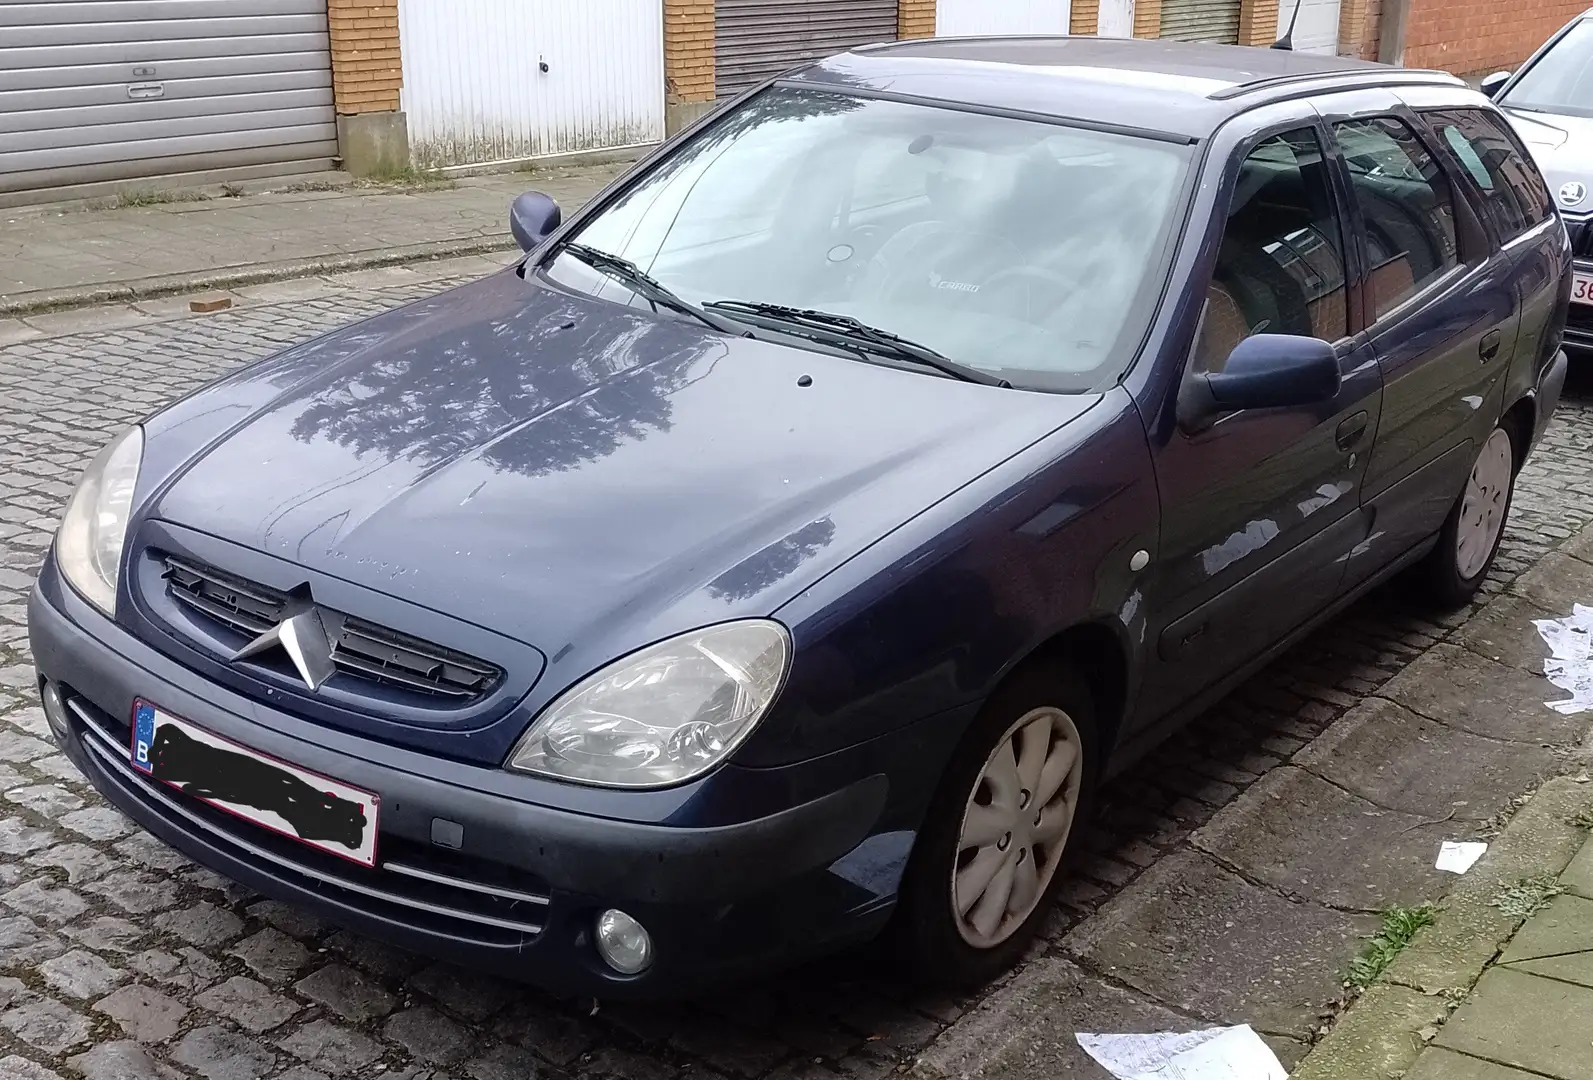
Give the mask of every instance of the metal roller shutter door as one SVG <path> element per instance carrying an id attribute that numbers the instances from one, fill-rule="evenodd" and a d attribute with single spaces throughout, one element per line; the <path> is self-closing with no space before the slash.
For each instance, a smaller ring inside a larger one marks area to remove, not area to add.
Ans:
<path id="1" fill-rule="evenodd" d="M 715 15 L 715 66 L 716 92 L 719 98 L 734 95 L 761 81 L 807 61 L 858 46 L 897 39 L 897 0 L 717 0 Z"/>
<path id="2" fill-rule="evenodd" d="M 49 0 L 29 3 L 0 0 L 0 194 L 242 166 L 292 165 L 283 172 L 327 167 L 337 153 L 325 0 Z"/>
<path id="3" fill-rule="evenodd" d="M 1240 0 L 1164 0 L 1161 14 L 1160 37 L 1169 40 L 1237 44 L 1240 18 Z"/>

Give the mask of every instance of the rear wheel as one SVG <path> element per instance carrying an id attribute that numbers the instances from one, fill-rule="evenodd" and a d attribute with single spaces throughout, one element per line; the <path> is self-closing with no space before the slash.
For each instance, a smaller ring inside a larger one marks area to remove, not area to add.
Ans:
<path id="1" fill-rule="evenodd" d="M 1505 425 L 1495 428 L 1479 450 L 1465 488 L 1446 521 L 1437 546 L 1425 563 L 1427 590 L 1436 602 L 1448 609 L 1461 608 L 1473 598 L 1496 557 L 1512 501 L 1518 457 L 1514 440 Z"/>
<path id="2" fill-rule="evenodd" d="M 993 695 L 959 747 L 918 839 L 901 895 L 898 930 L 912 964 L 926 980 L 956 988 L 974 987 L 1005 971 L 1019 959 L 1047 915 L 1087 809 L 1095 775 L 1095 716 L 1087 685 L 1071 670 L 1055 673 L 1036 669 L 1017 675 Z"/>

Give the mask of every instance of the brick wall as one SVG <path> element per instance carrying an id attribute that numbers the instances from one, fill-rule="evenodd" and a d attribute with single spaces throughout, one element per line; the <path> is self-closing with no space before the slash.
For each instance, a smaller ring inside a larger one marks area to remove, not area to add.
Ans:
<path id="1" fill-rule="evenodd" d="M 1279 0 L 1241 0 L 1238 44 L 1243 45 L 1265 47 L 1272 45 L 1278 38 Z"/>
<path id="2" fill-rule="evenodd" d="M 339 114 L 349 114 L 398 110 L 402 77 L 398 22 L 398 0 L 328 0 L 328 14 L 335 108 Z"/>
<path id="3" fill-rule="evenodd" d="M 1362 29 L 1360 35 L 1346 38 L 1346 42 L 1359 42 L 1359 58 L 1367 60 L 1375 60 L 1379 59 L 1382 8 L 1384 0 L 1366 0 Z"/>
<path id="4" fill-rule="evenodd" d="M 898 35 L 900 39 L 925 38 L 934 36 L 936 28 L 936 0 L 898 0 Z"/>
<path id="5" fill-rule="evenodd" d="M 1070 10 L 1070 29 L 1073 34 L 1095 34 L 1098 26 L 1099 0 L 1073 0 Z"/>
<path id="6" fill-rule="evenodd" d="M 1162 9 L 1162 0 L 1138 0 L 1135 7 L 1134 36 L 1138 38 L 1154 39 L 1159 38 Z"/>
<path id="7" fill-rule="evenodd" d="M 715 13 L 714 0 L 664 0 L 665 80 L 670 103 L 712 102 L 715 94 L 714 69 Z"/>
<path id="8" fill-rule="evenodd" d="M 1551 34 L 1588 6 L 1588 0 L 1413 0 L 1407 17 L 1404 63 L 1410 67 L 1441 68 L 1460 74 L 1485 73 L 1519 64 Z"/>

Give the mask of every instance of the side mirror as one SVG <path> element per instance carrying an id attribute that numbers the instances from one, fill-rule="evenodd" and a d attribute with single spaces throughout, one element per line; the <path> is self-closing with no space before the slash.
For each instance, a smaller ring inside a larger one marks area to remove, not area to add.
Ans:
<path id="1" fill-rule="evenodd" d="M 1494 98 L 1505 83 L 1509 81 L 1512 75 L 1511 71 L 1498 71 L 1484 77 L 1480 82 L 1480 91 L 1490 98 Z"/>
<path id="2" fill-rule="evenodd" d="M 556 201 L 546 194 L 536 191 L 527 191 L 515 198 L 510 208 L 510 226 L 511 232 L 522 250 L 529 252 L 560 226 L 562 219 L 562 212 Z"/>
<path id="3" fill-rule="evenodd" d="M 1341 384 L 1340 364 L 1332 344 L 1320 339 L 1296 335 L 1256 334 L 1241 341 L 1232 351 L 1222 372 L 1190 374 L 1181 390 L 1178 405 L 1179 420 L 1184 426 L 1197 429 L 1216 414 L 1247 409 L 1296 407 L 1330 401 L 1338 394 Z"/>

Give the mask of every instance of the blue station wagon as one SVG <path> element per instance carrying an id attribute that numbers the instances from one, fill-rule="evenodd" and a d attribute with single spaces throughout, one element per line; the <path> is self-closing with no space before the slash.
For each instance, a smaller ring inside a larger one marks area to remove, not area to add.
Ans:
<path id="1" fill-rule="evenodd" d="M 1028 38 L 901 42 L 827 58 L 728 103 L 648 157 L 567 222 L 545 195 L 522 195 L 510 216 L 527 255 L 516 267 L 300 345 L 214 382 L 114 438 L 80 481 L 30 602 L 30 633 L 46 715 L 61 746 L 107 798 L 172 847 L 255 890 L 397 944 L 569 993 L 605 997 L 685 994 L 887 932 L 927 979 L 970 986 L 1010 966 L 1037 932 L 1099 785 L 1360 593 L 1408 569 L 1441 605 L 1463 605 L 1490 571 L 1519 469 L 1547 426 L 1562 389 L 1571 250 L 1544 182 L 1494 105 L 1450 76 L 1277 51 L 1139 41 Z"/>

